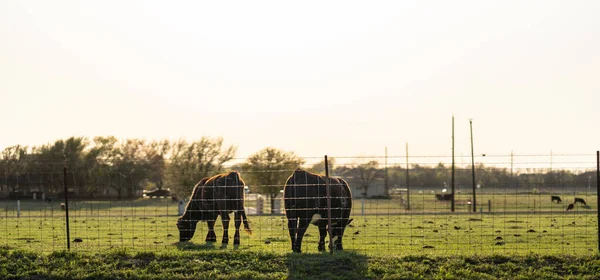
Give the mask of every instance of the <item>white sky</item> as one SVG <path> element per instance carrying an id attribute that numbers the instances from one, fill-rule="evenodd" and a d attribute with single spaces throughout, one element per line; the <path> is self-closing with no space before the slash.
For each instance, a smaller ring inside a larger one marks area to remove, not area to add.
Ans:
<path id="1" fill-rule="evenodd" d="M 456 115 L 456 153 L 470 153 L 468 118 L 473 118 L 476 153 L 498 154 L 519 153 L 595 153 L 600 147 L 600 1 L 300 1 L 0 1 L 0 149 L 16 144 L 39 145 L 72 136 L 115 136 L 119 138 L 172 139 L 222 136 L 227 143 L 239 146 L 237 157 L 245 157 L 267 146 L 295 152 L 302 157 L 330 156 L 383 155 L 386 145 L 390 155 L 404 155 L 407 141 L 412 155 L 449 155 L 451 151 L 451 115 Z"/>

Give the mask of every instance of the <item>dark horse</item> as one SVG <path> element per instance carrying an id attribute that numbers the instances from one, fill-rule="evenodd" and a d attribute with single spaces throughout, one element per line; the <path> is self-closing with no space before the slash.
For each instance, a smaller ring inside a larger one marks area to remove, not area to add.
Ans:
<path id="1" fill-rule="evenodd" d="M 558 196 L 552 195 L 551 198 L 551 202 L 557 201 L 555 202 L 557 203 L 561 203 L 562 201 L 560 197 Z"/>
<path id="2" fill-rule="evenodd" d="M 216 235 L 214 231 L 214 227 L 216 219 L 220 214 L 223 226 L 223 236 L 222 243 L 227 244 L 229 240 L 228 231 L 230 218 L 229 213 L 234 212 L 235 226 L 234 245 L 240 245 L 240 238 L 239 229 L 242 222 L 246 231 L 251 234 L 249 224 L 244 209 L 244 182 L 237 171 L 233 171 L 228 173 L 219 174 L 209 178 L 203 178 L 194 188 L 190 199 L 182 216 L 178 219 L 177 224 L 180 234 L 180 242 L 189 241 L 194 235 L 198 221 L 206 221 L 208 225 L 208 232 L 206 238 L 206 242 L 216 242 Z"/>
<path id="3" fill-rule="evenodd" d="M 579 203 L 577 202 L 584 204 L 582 205 L 586 205 L 586 203 L 584 199 L 582 198 L 575 197 L 574 200 L 574 204 Z"/>
<path id="4" fill-rule="evenodd" d="M 284 201 L 289 233 L 291 240 L 293 252 L 301 253 L 301 248 L 302 240 L 309 223 L 318 226 L 320 238 L 318 245 L 318 251 L 325 251 L 325 236 L 327 235 L 328 217 L 326 180 L 329 180 L 331 205 L 330 209 L 332 224 L 332 239 L 337 250 L 343 250 L 342 239 L 345 228 L 353 220 L 349 218 L 352 206 L 352 195 L 347 183 L 344 179 L 322 176 L 298 169 L 287 179 L 284 191 Z"/>

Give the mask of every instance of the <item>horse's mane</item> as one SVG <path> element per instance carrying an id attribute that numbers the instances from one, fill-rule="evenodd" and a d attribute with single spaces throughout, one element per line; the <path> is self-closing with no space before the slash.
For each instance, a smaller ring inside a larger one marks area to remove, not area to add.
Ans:
<path id="1" fill-rule="evenodd" d="M 236 183 L 238 183 L 238 185 L 245 185 L 245 182 L 242 180 L 237 171 L 231 171 L 227 173 L 223 173 L 215 175 L 207 179 L 204 184 L 206 186 L 211 186 L 209 185 L 215 186 L 219 186 L 220 181 L 225 178 L 232 179 L 234 179 L 230 177 L 235 176 Z"/>
<path id="2" fill-rule="evenodd" d="M 206 178 L 202 178 L 194 187 L 192 193 L 188 202 L 185 208 L 186 210 L 188 209 L 192 209 L 195 207 L 190 208 L 192 205 L 192 203 L 197 203 L 198 198 L 199 199 L 200 191 L 206 182 L 209 178 L 210 177 L 204 177 Z"/>

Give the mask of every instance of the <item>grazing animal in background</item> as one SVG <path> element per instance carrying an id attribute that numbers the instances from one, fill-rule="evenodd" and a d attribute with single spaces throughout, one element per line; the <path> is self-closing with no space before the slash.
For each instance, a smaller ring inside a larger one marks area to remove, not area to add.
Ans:
<path id="1" fill-rule="evenodd" d="M 555 202 L 556 200 L 556 203 L 562 203 L 562 201 L 560 197 L 558 196 L 556 196 L 552 195 L 551 198 L 551 202 Z"/>
<path id="2" fill-rule="evenodd" d="M 340 178 L 327 177 L 308 172 L 298 168 L 287 180 L 284 189 L 284 201 L 286 216 L 288 223 L 288 228 L 292 246 L 292 251 L 300 253 L 303 237 L 310 223 L 319 227 L 319 236 L 318 251 L 325 251 L 325 237 L 328 231 L 328 212 L 331 213 L 332 226 L 331 231 L 333 247 L 337 250 L 343 250 L 342 239 L 346 226 L 353 220 L 349 218 L 352 206 L 352 195 L 349 187 L 346 181 Z M 329 180 L 331 208 L 329 212 L 327 206 L 327 188 L 326 180 Z"/>
<path id="3" fill-rule="evenodd" d="M 572 203 L 567 206 L 566 211 L 573 210 L 574 208 L 574 204 Z"/>
<path id="4" fill-rule="evenodd" d="M 447 194 L 435 194 L 436 199 L 442 201 L 451 201 L 453 196 L 453 194 L 451 193 Z"/>
<path id="5" fill-rule="evenodd" d="M 237 171 L 233 171 L 228 173 L 219 174 L 209 178 L 203 178 L 194 188 L 192 194 L 183 214 L 178 219 L 177 224 L 180 234 L 180 242 L 185 242 L 190 240 L 193 236 L 196 230 L 197 223 L 200 221 L 206 221 L 208 226 L 208 231 L 205 242 L 216 242 L 216 235 L 214 231 L 214 227 L 216 219 L 220 214 L 223 226 L 223 236 L 222 243 L 227 244 L 229 240 L 228 231 L 230 218 L 229 213 L 234 212 L 235 231 L 234 238 L 234 245 L 240 245 L 240 238 L 239 229 L 242 222 L 246 231 L 250 234 L 252 234 L 244 208 L 244 182 Z"/>
<path id="6" fill-rule="evenodd" d="M 574 204 L 579 203 L 577 202 L 584 204 L 582 205 L 586 205 L 586 203 L 584 199 L 582 198 L 575 197 L 574 202 Z"/>

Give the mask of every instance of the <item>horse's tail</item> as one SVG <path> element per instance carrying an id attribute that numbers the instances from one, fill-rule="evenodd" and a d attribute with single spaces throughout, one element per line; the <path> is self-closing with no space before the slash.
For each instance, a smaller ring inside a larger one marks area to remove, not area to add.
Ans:
<path id="1" fill-rule="evenodd" d="M 252 235 L 252 231 L 249 225 L 249 222 L 246 215 L 245 210 L 246 209 L 242 209 L 241 212 L 242 221 L 244 226 L 244 230 L 250 235 Z"/>

